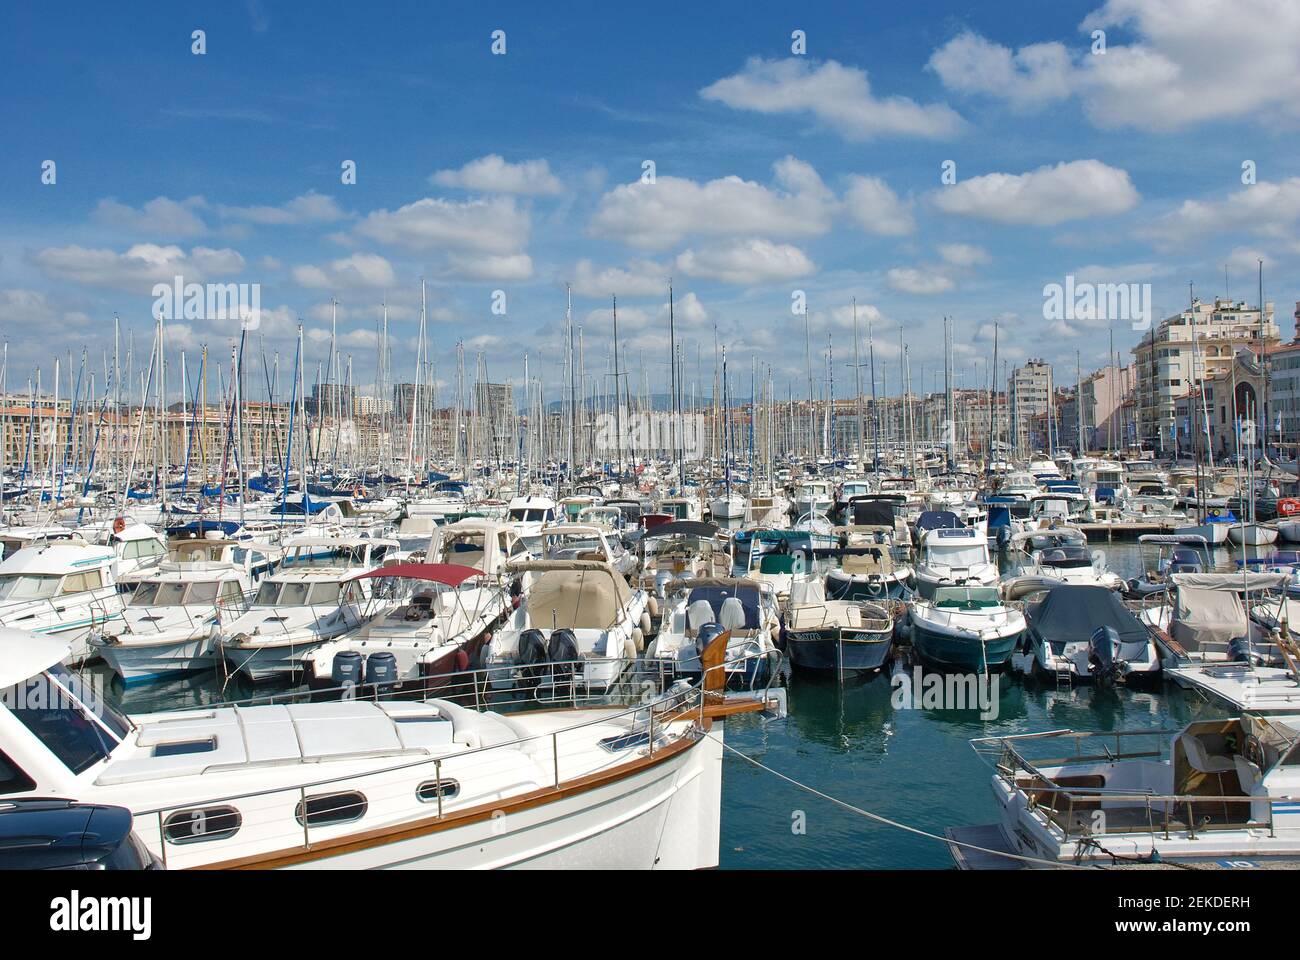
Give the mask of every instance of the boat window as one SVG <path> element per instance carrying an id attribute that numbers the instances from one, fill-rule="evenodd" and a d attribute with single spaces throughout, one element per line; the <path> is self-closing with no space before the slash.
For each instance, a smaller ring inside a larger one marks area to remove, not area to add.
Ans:
<path id="1" fill-rule="evenodd" d="M 298 606 L 306 604 L 311 584 L 304 582 L 287 582 L 283 584 L 278 605 L 283 606 Z"/>
<path id="2" fill-rule="evenodd" d="M 6 755 L 0 750 L 0 794 L 8 794 L 25 792 L 35 789 L 35 783 Z"/>
<path id="3" fill-rule="evenodd" d="M 200 582 L 191 584 L 186 599 L 186 604 L 207 604 L 214 603 L 218 593 L 219 584 L 216 580 L 209 582 Z"/>
<path id="4" fill-rule="evenodd" d="M 107 758 L 116 744 L 107 731 L 96 722 L 79 702 L 70 696 L 45 673 L 0 691 L 0 700 L 25 727 L 74 774 L 78 774 Z"/>
<path id="5" fill-rule="evenodd" d="M 185 593 L 186 583 L 179 581 L 173 582 L 163 582 L 159 583 L 157 595 L 155 602 L 155 606 L 177 606 L 181 605 Z"/>
<path id="6" fill-rule="evenodd" d="M 237 809 L 229 806 L 217 806 L 206 808 L 183 810 L 169 815 L 164 822 L 164 834 L 168 842 L 176 844 L 192 843 L 226 839 L 235 835 L 242 825 L 242 818 Z"/>
<path id="7" fill-rule="evenodd" d="M 295 817 L 299 824 L 304 824 L 304 802 L 305 810 L 306 826 L 321 826 L 352 822 L 360 819 L 365 815 L 368 804 L 366 798 L 360 792 L 343 792 L 309 797 L 296 805 Z"/>
<path id="8" fill-rule="evenodd" d="M 440 793 L 443 800 L 457 796 L 460 792 L 459 781 L 445 778 L 440 780 L 431 780 L 423 782 L 417 787 L 416 796 L 419 801 L 428 803 L 437 801 Z"/>
<path id="9" fill-rule="evenodd" d="M 309 605 L 326 605 L 335 604 L 339 601 L 340 587 L 339 582 L 322 582 L 311 585 Z"/>
<path id="10" fill-rule="evenodd" d="M 60 578 L 57 576 L 33 575 L 8 575 L 0 578 L 0 602 L 51 598 L 57 593 Z"/>
<path id="11" fill-rule="evenodd" d="M 123 559 L 137 559 L 154 557 L 165 553 L 165 547 L 154 539 L 144 539 L 126 542 L 122 554 Z"/>
<path id="12" fill-rule="evenodd" d="M 61 593 L 67 595 L 99 589 L 103 586 L 101 572 L 97 570 L 70 575 L 65 578 Z"/>
<path id="13" fill-rule="evenodd" d="M 236 580 L 228 580 L 221 583 L 220 594 L 223 599 L 231 599 L 238 598 L 242 593 L 240 585 Z"/>
<path id="14" fill-rule="evenodd" d="M 255 605 L 262 606 L 273 606 L 277 601 L 282 583 L 274 581 L 264 581 L 261 585 L 254 601 Z"/>
<path id="15" fill-rule="evenodd" d="M 155 581 L 147 581 L 139 584 L 132 595 L 128 605 L 135 606 L 147 606 L 153 604 L 158 591 L 159 583 Z"/>

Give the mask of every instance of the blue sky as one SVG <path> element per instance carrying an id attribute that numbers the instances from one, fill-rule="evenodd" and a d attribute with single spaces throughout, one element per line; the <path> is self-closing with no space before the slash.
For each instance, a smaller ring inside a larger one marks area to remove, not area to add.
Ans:
<path id="1" fill-rule="evenodd" d="M 574 318 L 583 326 L 589 375 L 598 376 L 609 351 L 609 295 L 617 292 L 626 357 L 656 387 L 666 380 L 666 282 L 672 276 L 691 375 L 711 386 L 714 330 L 747 382 L 751 356 L 771 369 L 779 394 L 804 392 L 804 318 L 791 314 L 792 291 L 805 291 L 818 354 L 833 337 L 838 394 L 852 381 L 850 299 L 873 328 L 887 384 L 896 392 L 899 331 L 909 346 L 916 386 L 938 386 L 942 316 L 953 316 L 959 379 L 981 384 L 997 320 L 1004 360 L 1044 355 L 1073 376 L 1076 349 L 1086 370 L 1105 361 L 1108 326 L 1124 351 L 1137 337 L 1128 322 L 1045 320 L 1042 286 L 1066 280 L 1151 284 L 1157 318 L 1184 306 L 1190 280 L 1204 297 L 1224 293 L 1255 300 L 1257 258 L 1265 258 L 1265 291 L 1289 336 L 1300 200 L 1295 144 L 1300 86 L 1300 6 L 1280 0 L 1122 0 L 1048 3 L 602 4 L 334 3 L 261 2 L 9 6 L 0 35 L 0 336 L 9 342 L 11 388 L 68 351 L 101 363 L 115 311 L 147 352 L 154 281 L 260 283 L 265 351 L 290 356 L 298 318 L 308 330 L 310 365 L 326 354 L 330 296 L 339 298 L 341 346 L 361 384 L 373 380 L 378 305 L 388 297 L 395 378 L 410 379 L 421 275 L 428 281 L 432 351 L 447 382 L 457 340 L 465 341 L 469 371 L 482 350 L 492 379 L 521 378 L 525 353 L 557 394 L 565 282 L 574 284 Z M 233 322 L 213 318 L 171 324 L 171 349 L 228 351 Z M 342 161 L 356 161 L 357 183 L 340 183 Z M 41 184 L 43 161 L 57 162 L 57 183 Z M 191 53 L 193 30 L 205 30 L 207 53 Z M 506 315 L 490 312 L 495 290 L 505 291 Z M 506 31 L 505 55 L 490 51 L 496 29 Z M 806 54 L 791 53 L 793 30 L 806 35 Z M 940 183 L 943 162 L 955 163 L 956 184 Z M 1095 29 L 1105 30 L 1106 53 L 1092 53 Z M 1242 184 L 1242 162 L 1253 161 L 1256 183 Z M 645 160 L 655 163 L 655 183 L 640 183 Z"/>

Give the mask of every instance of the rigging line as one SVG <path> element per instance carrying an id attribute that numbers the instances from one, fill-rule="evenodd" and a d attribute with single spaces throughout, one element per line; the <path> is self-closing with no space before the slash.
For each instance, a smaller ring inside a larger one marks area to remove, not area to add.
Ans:
<path id="1" fill-rule="evenodd" d="M 949 845 L 991 854 L 1013 860 L 1047 865 L 1055 868 L 1092 870 L 1100 867 L 1055 861 L 1023 855 L 1008 853 L 937 835 L 868 811 L 825 793 L 809 785 L 794 779 L 764 764 L 711 734 L 706 735 L 737 756 L 753 765 L 802 790 L 868 819 L 926 838 L 936 840 Z"/>

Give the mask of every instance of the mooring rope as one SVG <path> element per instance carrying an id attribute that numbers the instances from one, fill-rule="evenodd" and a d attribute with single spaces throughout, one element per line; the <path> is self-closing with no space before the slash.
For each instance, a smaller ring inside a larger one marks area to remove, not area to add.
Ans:
<path id="1" fill-rule="evenodd" d="M 962 841 L 950 839 L 891 819 L 856 806 L 833 796 L 775 770 L 709 733 L 708 736 L 724 748 L 754 766 L 802 790 L 872 821 L 919 836 L 946 844 L 1023 862 L 1046 865 L 1054 868 L 1091 870 L 1100 868 L 1100 864 L 1090 865 L 1056 861 L 997 850 Z"/>

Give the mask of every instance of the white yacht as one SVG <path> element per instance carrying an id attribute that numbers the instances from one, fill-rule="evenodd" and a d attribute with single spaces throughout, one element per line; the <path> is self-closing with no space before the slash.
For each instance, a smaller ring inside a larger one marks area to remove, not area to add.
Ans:
<path id="1" fill-rule="evenodd" d="M 513 571 L 535 577 L 508 623 L 498 630 L 486 646 L 483 664 L 494 687 L 514 688 L 521 677 L 532 677 L 549 684 L 570 686 L 591 691 L 608 690 L 634 662 L 652 625 L 645 591 L 630 589 L 626 579 L 607 563 L 591 560 L 536 560 L 509 564 Z"/>
<path id="2" fill-rule="evenodd" d="M 991 559 L 986 537 L 974 528 L 937 528 L 927 532 L 922 543 L 923 557 L 915 569 L 916 589 L 925 599 L 933 596 L 934 590 L 941 586 L 996 586 L 1001 578 L 996 565 Z"/>
<path id="3" fill-rule="evenodd" d="M 183 673 L 214 668 L 218 660 L 217 639 L 221 618 L 234 619 L 247 610 L 247 598 L 260 578 L 256 571 L 267 569 L 265 556 L 256 548 L 231 541 L 195 540 L 179 543 L 173 554 L 178 558 L 151 569 L 147 575 L 137 572 L 135 589 L 127 597 L 121 623 L 112 629 L 97 629 L 88 642 L 127 686 Z"/>
<path id="4" fill-rule="evenodd" d="M 303 656 L 302 665 L 308 685 L 314 689 L 355 690 L 363 686 L 406 685 L 420 681 L 426 695 L 447 684 L 436 679 L 467 670 L 478 661 L 491 632 L 513 609 L 507 578 L 473 567 L 447 563 L 409 563 L 380 567 L 357 575 L 352 581 L 379 580 L 363 612 L 366 621 L 354 632 L 321 644 Z"/>
<path id="5" fill-rule="evenodd" d="M 530 550 L 536 551 L 540 548 L 542 527 L 555 522 L 557 509 L 555 501 L 548 497 L 537 495 L 527 495 L 510 499 L 507 509 L 507 521 L 512 524 L 516 532 Z"/>
<path id="6" fill-rule="evenodd" d="M 804 480 L 797 486 L 791 499 L 791 510 L 796 516 L 815 515 L 828 515 L 835 505 L 834 489 L 830 481 L 815 479 Z"/>
<path id="7" fill-rule="evenodd" d="M 123 604 L 115 579 L 116 553 L 108 547 L 89 544 L 78 538 L 49 541 L 35 541 L 0 562 L 0 626 L 58 637 L 70 643 L 71 658 L 79 663 L 94 654 L 87 641 L 93 630 L 114 628 L 121 620 Z"/>
<path id="8" fill-rule="evenodd" d="M 984 848 L 950 847 L 959 866 L 968 869 L 1084 865 L 1103 867 L 1164 863 L 1190 866 L 1242 861 L 1261 867 L 1273 861 L 1283 866 L 1300 856 L 1300 805 L 1292 800 L 1300 790 L 1300 766 L 1293 762 L 1300 739 L 1300 716 L 1249 712 L 1238 717 L 1194 721 L 1168 738 L 1168 731 L 1137 730 L 1082 733 L 1066 730 L 977 739 L 971 745 L 992 763 L 991 787 L 1000 818 L 994 825 L 948 828 L 948 839 Z M 1041 753 L 1068 759 L 1039 759 Z"/>
<path id="9" fill-rule="evenodd" d="M 542 541 L 540 553 L 542 559 L 559 560 L 577 559 L 586 560 L 595 560 L 609 564 L 625 577 L 633 573 L 637 562 L 635 554 L 627 550 L 616 536 L 607 535 L 604 529 L 593 525 L 574 523 L 563 523 L 545 525 L 541 530 Z"/>
<path id="10" fill-rule="evenodd" d="M 378 567 L 388 554 L 397 552 L 398 541 L 387 539 L 302 536 L 288 539 L 281 568 L 263 580 L 246 613 L 221 624 L 218 649 L 228 674 L 241 674 L 253 681 L 291 678 L 302 671 L 302 656 L 321 644 L 359 628 L 364 604 L 370 595 L 370 581 L 355 581 L 355 575 Z"/>
<path id="11" fill-rule="evenodd" d="M 217 706 L 167 713 L 126 716 L 59 665 L 71 653 L 66 642 L 0 629 L 0 742 L 5 745 L 0 800 L 54 796 L 125 808 L 134 815 L 134 832 L 165 868 L 432 868 L 697 869 L 718 864 L 724 717 L 769 706 L 760 697 L 722 698 L 719 643 L 705 689 L 683 686 L 621 704 L 567 703 L 562 709 L 480 713 L 444 699 L 392 702 L 343 702 Z"/>
<path id="12" fill-rule="evenodd" d="M 653 670 L 664 670 L 669 677 L 698 676 L 702 669 L 701 653 L 718 634 L 725 631 L 728 636 L 724 667 L 729 685 L 752 685 L 764 683 L 781 659 L 778 643 L 781 629 L 781 613 L 774 587 L 761 581 L 726 577 L 722 578 L 703 578 L 675 581 L 675 592 L 667 598 L 662 624 L 656 637 L 646 651 L 643 663 Z"/>

